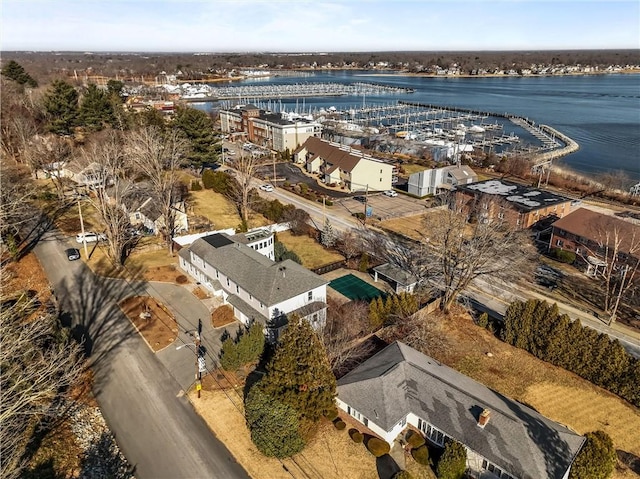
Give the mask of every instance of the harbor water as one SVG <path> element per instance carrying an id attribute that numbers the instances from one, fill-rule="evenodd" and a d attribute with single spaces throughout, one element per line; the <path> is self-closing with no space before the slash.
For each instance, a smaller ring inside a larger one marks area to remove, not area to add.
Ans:
<path id="1" fill-rule="evenodd" d="M 357 82 L 380 83 L 411 90 L 412 93 L 400 91 L 383 95 L 356 97 L 352 96 L 279 99 L 277 107 L 292 110 L 306 111 L 333 106 L 339 109 L 359 108 L 363 105 L 380 105 L 399 100 L 521 116 L 537 123 L 551 126 L 576 141 L 580 147 L 578 151 L 562 159 L 561 163 L 578 172 L 590 176 L 613 171 L 621 171 L 636 182 L 640 180 L 640 75 L 626 74 L 536 77 L 517 77 L 451 78 L 407 76 L 390 73 L 334 71 L 315 73 L 301 77 L 273 77 L 242 81 L 238 85 L 292 84 L 310 82 L 334 82 L 350 84 Z M 192 105 L 205 110 L 217 109 L 224 105 L 215 102 Z"/>

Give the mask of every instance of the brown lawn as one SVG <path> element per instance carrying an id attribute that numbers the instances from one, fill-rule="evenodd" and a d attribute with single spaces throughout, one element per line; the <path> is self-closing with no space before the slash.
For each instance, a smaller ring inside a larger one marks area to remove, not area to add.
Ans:
<path id="1" fill-rule="evenodd" d="M 207 218 L 213 225 L 213 229 L 237 228 L 240 223 L 240 217 L 234 204 L 223 195 L 210 190 L 190 191 L 194 215 Z M 249 219 L 249 228 L 270 224 L 270 221 L 265 218 L 261 215 L 253 213 Z"/>
<path id="2" fill-rule="evenodd" d="M 120 302 L 119 306 L 127 316 L 155 353 L 174 342 L 177 336 L 178 330 L 178 326 L 174 318 L 168 311 L 165 306 L 157 302 L 154 298 L 138 296 L 128 298 Z"/>
<path id="3" fill-rule="evenodd" d="M 304 267 L 311 269 L 339 261 L 344 260 L 344 257 L 337 252 L 328 250 L 307 235 L 296 236 L 288 231 L 277 233 L 277 239 L 284 244 L 287 249 L 296 253 L 300 258 Z"/>
<path id="4" fill-rule="evenodd" d="M 263 456 L 252 443 L 244 420 L 241 394 L 230 389 L 225 391 L 219 390 L 210 391 L 202 390 L 201 398 L 197 399 L 195 393 L 190 393 L 191 400 L 197 412 L 201 415 L 218 438 L 223 441 L 235 458 L 247 471 L 253 479 L 291 479 L 291 477 L 307 477 L 329 479 L 378 479 L 375 458 L 368 452 L 363 444 L 357 444 L 352 441 L 345 430 L 338 432 L 330 422 L 325 422 L 320 425 L 315 436 L 302 453 L 281 462 L 276 459 Z M 284 470 L 284 465 L 291 473 Z"/>
<path id="5" fill-rule="evenodd" d="M 424 220 L 427 214 L 426 214 L 397 218 L 381 221 L 378 226 L 385 229 L 416 240 L 420 240 L 424 239 L 424 234 L 422 226 Z"/>

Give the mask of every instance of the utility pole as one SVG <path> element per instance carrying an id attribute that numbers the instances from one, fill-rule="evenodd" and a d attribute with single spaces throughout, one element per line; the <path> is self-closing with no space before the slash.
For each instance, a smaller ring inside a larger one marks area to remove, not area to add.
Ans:
<path id="1" fill-rule="evenodd" d="M 367 216 L 368 196 L 368 184 L 366 185 L 365 194 L 364 209 L 364 213 L 363 226 L 366 225 Z"/>
<path id="2" fill-rule="evenodd" d="M 272 151 L 271 156 L 272 154 L 273 166 L 273 180 L 272 182 L 275 187 L 276 185 L 276 156 Z"/>
<path id="3" fill-rule="evenodd" d="M 200 398 L 201 396 L 201 387 L 202 389 L 201 379 L 203 370 L 206 370 L 206 366 L 204 358 L 201 353 L 201 338 L 202 324 L 201 319 L 198 319 L 198 327 L 195 333 L 194 341 L 195 345 L 196 355 L 196 372 L 195 377 L 196 381 L 197 397 Z"/>
<path id="4" fill-rule="evenodd" d="M 82 237 L 83 241 L 85 255 L 85 259 L 87 262 L 89 258 L 86 239 L 84 235 L 85 232 L 84 227 L 83 218 L 81 210 L 81 199 L 79 196 L 78 200 L 79 216 L 81 228 Z"/>

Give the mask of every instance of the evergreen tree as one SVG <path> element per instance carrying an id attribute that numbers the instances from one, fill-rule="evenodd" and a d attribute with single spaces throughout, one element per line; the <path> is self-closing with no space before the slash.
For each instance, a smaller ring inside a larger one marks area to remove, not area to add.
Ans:
<path id="1" fill-rule="evenodd" d="M 21 85 L 26 85 L 32 88 L 38 87 L 36 80 L 31 77 L 20 64 L 13 60 L 10 60 L 2 69 L 1 74 L 6 77 L 16 82 Z"/>
<path id="2" fill-rule="evenodd" d="M 78 93 L 73 86 L 66 82 L 61 80 L 56 80 L 45 94 L 43 102 L 46 112 L 49 117 L 48 129 L 52 132 L 61 135 L 67 135 L 72 133 L 73 129 L 77 124 L 78 114 Z"/>
<path id="3" fill-rule="evenodd" d="M 199 168 L 204 164 L 216 162 L 218 159 L 219 142 L 214 132 L 214 126 L 213 121 L 205 112 L 189 107 L 181 107 L 176 110 L 172 125 L 179 130 L 190 143 L 190 150 L 187 155 L 187 159 L 192 166 Z"/>
<path id="4" fill-rule="evenodd" d="M 458 442 L 453 440 L 446 443 L 443 454 L 437 464 L 437 475 L 438 479 L 462 479 L 464 476 L 466 468 L 467 453 L 465 447 Z"/>
<path id="5" fill-rule="evenodd" d="M 220 364 L 222 368 L 228 371 L 233 372 L 237 370 L 242 364 L 239 350 L 238 346 L 233 338 L 229 337 L 223 341 L 220 354 Z"/>
<path id="6" fill-rule="evenodd" d="M 113 124 L 114 120 L 114 113 L 112 103 L 107 93 L 99 88 L 94 84 L 89 84 L 81 100 L 79 111 L 79 124 L 90 131 L 97 131 L 101 130 L 107 125 Z"/>
<path id="7" fill-rule="evenodd" d="M 242 332 L 237 342 L 238 355 L 242 366 L 257 361 L 261 356 L 263 352 L 265 343 L 265 338 L 263 328 L 259 323 L 254 322 L 250 328 Z"/>
<path id="8" fill-rule="evenodd" d="M 569 479 L 607 479 L 611 474 L 615 466 L 617 457 L 615 448 L 611 439 L 605 432 L 599 431 L 586 433 L 586 441 L 576 458 L 571 468 Z"/>
<path id="9" fill-rule="evenodd" d="M 379 308 L 377 298 L 371 301 L 369 305 L 369 312 L 368 317 L 369 323 L 374 331 L 380 328 L 383 324 L 383 320 L 381 317 Z"/>
<path id="10" fill-rule="evenodd" d="M 334 247 L 337 237 L 332 225 L 328 218 L 326 218 L 323 230 L 321 233 L 321 243 L 324 247 L 329 248 Z"/>
<path id="11" fill-rule="evenodd" d="M 299 430 L 299 422 L 296 410 L 276 398 L 265 395 L 259 382 L 250 391 L 245 400 L 245 416 L 250 433 L 252 441 L 261 453 L 267 456 L 282 458 L 289 457 L 299 452 L 304 448 L 305 444 Z"/>
<path id="12" fill-rule="evenodd" d="M 122 81 L 110 79 L 107 83 L 107 91 L 110 98 L 116 100 L 120 103 L 122 103 L 124 99 L 123 88 L 124 90 L 124 84 Z"/>
<path id="13" fill-rule="evenodd" d="M 336 394 L 336 380 L 331 370 L 323 344 L 316 333 L 308 322 L 292 315 L 276 348 L 275 353 L 267 368 L 267 373 L 261 382 L 260 387 L 265 394 L 294 408 L 298 413 L 301 420 L 315 422 L 335 409 L 334 399 Z"/>

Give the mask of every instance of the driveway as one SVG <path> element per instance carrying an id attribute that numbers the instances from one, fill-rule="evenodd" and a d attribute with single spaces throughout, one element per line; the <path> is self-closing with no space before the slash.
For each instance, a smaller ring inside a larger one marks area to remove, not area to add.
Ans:
<path id="1" fill-rule="evenodd" d="M 343 198 L 352 196 L 352 194 L 322 187 L 317 182 L 315 177 L 308 176 L 302 172 L 298 166 L 290 162 L 276 163 L 276 175 L 279 182 L 287 181 L 292 184 L 301 183 L 307 184 L 309 188 L 319 193 L 332 198 Z M 263 165 L 257 169 L 257 175 L 263 178 L 273 178 L 273 165 Z"/>

